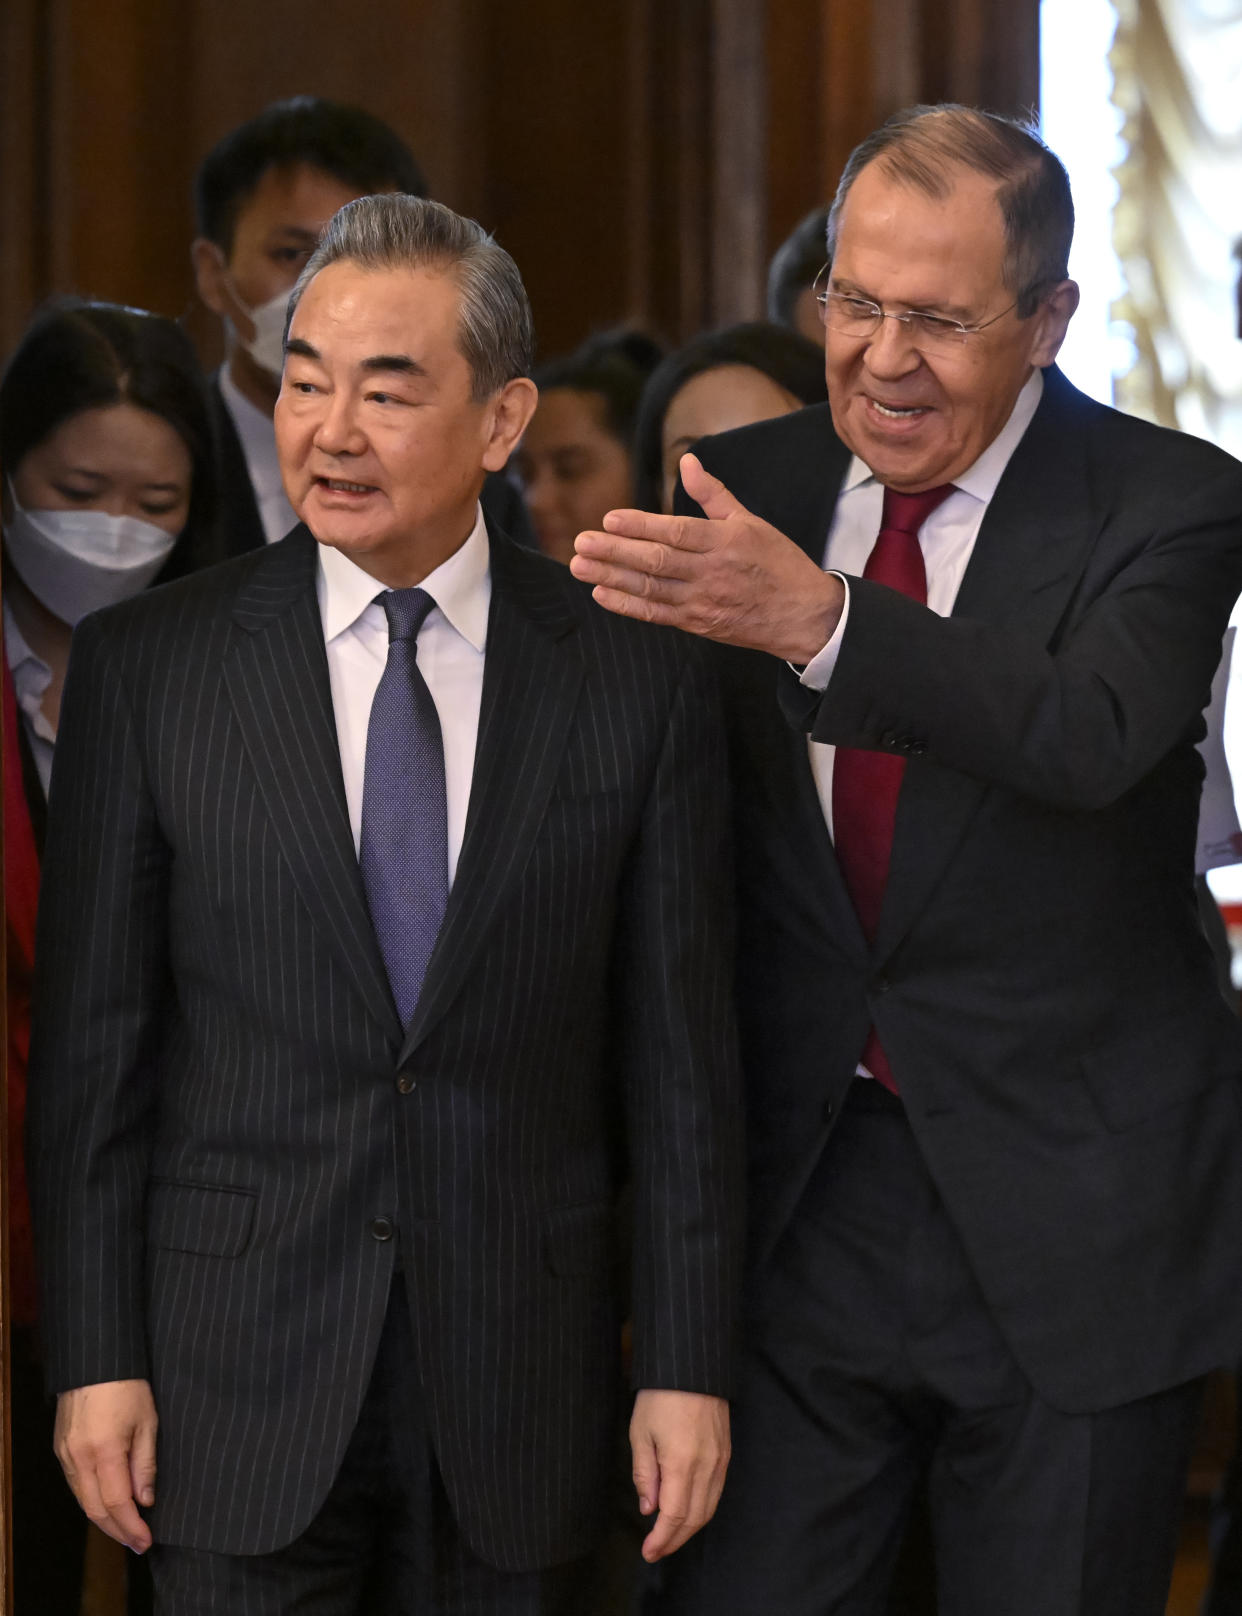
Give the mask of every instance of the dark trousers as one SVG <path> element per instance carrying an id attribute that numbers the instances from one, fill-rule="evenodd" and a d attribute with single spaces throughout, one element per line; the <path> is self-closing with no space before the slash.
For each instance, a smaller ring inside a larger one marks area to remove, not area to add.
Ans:
<path id="1" fill-rule="evenodd" d="M 661 1616 L 879 1616 L 885 1609 L 896 1554 L 914 1494 L 925 1479 L 930 1502 L 939 1616 L 1162 1616 L 1175 1552 L 1180 1500 L 1201 1398 L 1201 1382 L 1098 1414 L 1069 1416 L 1049 1406 L 1032 1389 L 996 1329 L 899 1105 L 876 1085 L 859 1083 L 775 1258 L 754 1289 L 746 1367 L 734 1412 L 734 1454 L 718 1517 L 672 1561 Z"/>
<path id="2" fill-rule="evenodd" d="M 396 1277 L 371 1383 L 340 1471 L 320 1512 L 304 1533 L 286 1548 L 265 1555 L 223 1555 L 157 1544 L 149 1554 L 155 1584 L 157 1616 L 434 1616 L 578 1616 L 569 1603 L 578 1564 L 527 1574 L 502 1572 L 476 1558 L 458 1532 L 430 1450 L 416 1388 L 415 1358 L 404 1286 Z"/>

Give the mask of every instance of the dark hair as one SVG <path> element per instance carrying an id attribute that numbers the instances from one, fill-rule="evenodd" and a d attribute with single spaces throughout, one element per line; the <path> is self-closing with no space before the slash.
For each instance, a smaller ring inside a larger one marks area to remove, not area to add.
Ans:
<path id="1" fill-rule="evenodd" d="M 626 328 L 594 334 L 570 354 L 544 362 L 532 374 L 541 393 L 559 388 L 596 395 L 603 401 L 605 424 L 610 433 L 629 450 L 632 444 L 638 409 L 646 381 L 662 360 L 664 349 L 656 339 L 639 330 Z"/>
<path id="2" fill-rule="evenodd" d="M 826 243 L 829 209 L 821 205 L 805 215 L 773 254 L 768 271 L 766 304 L 768 320 L 776 324 L 796 330 L 796 304 L 800 294 L 809 289 L 828 256 Z"/>
<path id="3" fill-rule="evenodd" d="M 847 161 L 828 217 L 829 258 L 833 255 L 844 202 L 862 169 L 877 160 L 890 177 L 939 201 L 949 196 L 956 168 L 964 168 L 995 180 L 1007 247 L 1003 281 L 1016 298 L 1018 318 L 1027 318 L 1038 308 L 1041 293 L 1066 278 L 1074 225 L 1074 211 L 1068 176 L 1061 162 L 1041 140 L 1033 124 L 957 104 L 949 103 L 933 106 L 919 105 L 897 113 L 856 147 Z"/>
<path id="4" fill-rule="evenodd" d="M 330 175 L 362 194 L 391 189 L 419 196 L 426 195 L 426 180 L 408 147 L 388 125 L 366 111 L 306 94 L 268 105 L 260 114 L 225 135 L 203 160 L 195 176 L 194 193 L 198 233 L 230 254 L 237 220 L 242 207 L 269 170 L 306 165 Z"/>
<path id="5" fill-rule="evenodd" d="M 308 284 L 321 270 L 338 261 L 350 261 L 365 269 L 431 269 L 453 276 L 460 291 L 458 344 L 471 370 L 474 399 L 485 400 L 513 379 L 529 374 L 534 346 L 533 320 L 521 275 L 512 257 L 477 223 L 436 202 L 406 195 L 382 194 L 357 198 L 336 212 L 299 277 L 289 298 L 285 328 L 286 340 L 296 310 Z"/>
<path id="6" fill-rule="evenodd" d="M 10 477 L 26 456 L 72 416 L 89 409 L 127 403 L 159 416 L 175 430 L 189 453 L 192 471 L 188 520 L 159 576 L 159 582 L 189 570 L 209 553 L 215 507 L 212 430 L 203 380 L 193 345 L 183 331 L 167 318 L 115 304 L 64 300 L 37 314 L 20 340 L 0 380 L 0 465 Z"/>
<path id="7" fill-rule="evenodd" d="M 764 322 L 750 322 L 703 334 L 668 356 L 651 375 L 641 400 L 635 437 L 636 503 L 640 509 L 659 510 L 662 480 L 662 435 L 665 417 L 678 391 L 697 374 L 728 366 L 747 366 L 762 373 L 805 405 L 826 402 L 827 396 L 823 351 L 799 333 Z"/>

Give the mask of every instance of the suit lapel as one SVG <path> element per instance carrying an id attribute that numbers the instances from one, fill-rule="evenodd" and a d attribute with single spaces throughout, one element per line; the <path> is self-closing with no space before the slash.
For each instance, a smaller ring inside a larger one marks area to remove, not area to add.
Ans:
<path id="1" fill-rule="evenodd" d="M 979 619 L 1047 645 L 1061 622 L 1089 555 L 1093 535 L 1084 433 L 1075 427 L 1074 392 L 1057 371 L 1046 375 L 1044 398 L 1006 469 L 986 513 L 953 610 L 952 616 Z M 908 765 L 899 803 L 888 883 L 873 955 L 877 963 L 892 954 L 930 896 L 988 790 L 987 782 L 917 759 Z"/>
<path id="2" fill-rule="evenodd" d="M 508 541 L 491 538 L 492 596 L 476 758 L 463 845 L 448 905 L 417 1008 L 399 1056 L 404 1062 L 451 1004 L 462 985 L 503 896 L 522 869 L 542 819 L 560 765 L 583 678 L 582 662 L 576 648 L 575 619 L 566 597 L 567 580 Z"/>
<path id="3" fill-rule="evenodd" d="M 239 593 L 233 612 L 237 631 L 223 673 L 251 763 L 283 853 L 306 906 L 331 943 L 343 969 L 372 1014 L 399 1044 L 401 1031 L 366 902 L 348 818 L 321 620 L 315 588 L 316 545 L 306 529 L 298 529 L 287 539 L 263 552 Z"/>

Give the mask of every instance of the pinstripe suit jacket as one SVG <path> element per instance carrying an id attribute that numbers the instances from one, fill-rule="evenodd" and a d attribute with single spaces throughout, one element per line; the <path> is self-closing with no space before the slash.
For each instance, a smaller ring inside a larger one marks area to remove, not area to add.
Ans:
<path id="1" fill-rule="evenodd" d="M 461 1530 L 479 1555 L 508 1570 L 555 1563 L 587 1548 L 599 1517 L 614 1422 L 618 1320 L 611 1209 L 627 1157 L 634 1184 L 635 1384 L 725 1393 L 729 1384 L 739 1192 L 736 1067 L 730 1017 L 721 737 L 697 652 L 679 637 L 610 618 L 563 569 L 492 536 L 493 593 L 478 749 L 466 835 L 450 904 L 414 1021 L 403 1034 L 389 993 L 350 838 L 315 586 L 315 543 L 303 528 L 284 541 L 88 619 L 76 633 L 56 755 L 39 944 L 30 1146 L 52 1386 L 149 1376 L 161 1420 L 156 1538 L 222 1552 L 267 1552 L 299 1534 L 325 1497 L 364 1397 L 399 1245 L 410 1291 L 419 1375 L 434 1447 Z"/>

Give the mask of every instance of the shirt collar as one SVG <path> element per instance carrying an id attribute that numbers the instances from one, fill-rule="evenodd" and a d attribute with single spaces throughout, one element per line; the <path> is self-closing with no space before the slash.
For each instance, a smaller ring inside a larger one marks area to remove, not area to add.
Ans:
<path id="1" fill-rule="evenodd" d="M 419 586 L 432 596 L 447 623 L 480 654 L 485 651 L 491 591 L 489 541 L 481 507 L 477 506 L 475 525 L 462 545 L 428 575 Z M 318 546 L 318 589 L 325 640 L 330 641 L 353 627 L 385 587 L 341 551 L 329 545 Z"/>
<path id="2" fill-rule="evenodd" d="M 1008 419 L 998 435 L 971 466 L 954 480 L 954 486 L 986 504 L 990 501 L 1005 469 L 1033 417 L 1041 399 L 1044 385 L 1042 371 L 1036 368 L 1023 386 Z M 841 491 L 846 492 L 875 480 L 869 467 L 856 455 L 852 455 Z"/>
<path id="3" fill-rule="evenodd" d="M 6 659 L 16 686 L 27 687 L 37 691 L 40 699 L 52 676 L 51 667 L 30 647 L 18 625 L 9 603 L 5 601 L 3 605 L 3 634 Z"/>
<path id="4" fill-rule="evenodd" d="M 226 362 L 217 373 L 219 389 L 237 433 L 251 481 L 260 500 L 283 488 L 277 451 L 273 418 L 242 394 L 233 380 Z"/>

